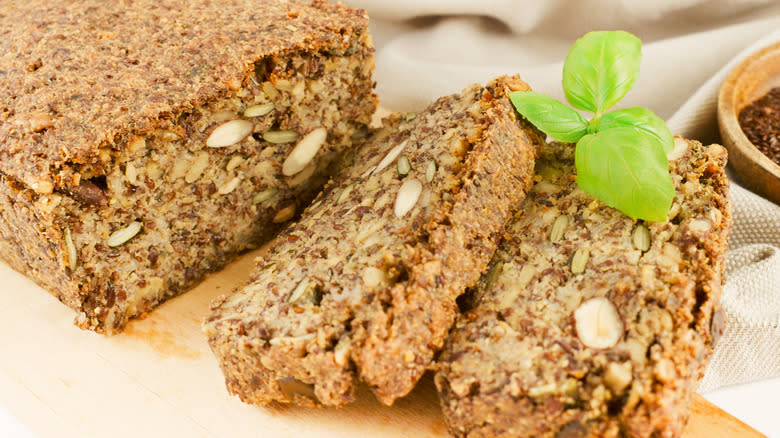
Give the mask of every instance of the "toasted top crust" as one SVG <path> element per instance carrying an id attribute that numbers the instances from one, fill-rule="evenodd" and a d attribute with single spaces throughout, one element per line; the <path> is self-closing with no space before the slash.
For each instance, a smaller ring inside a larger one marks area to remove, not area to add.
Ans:
<path id="1" fill-rule="evenodd" d="M 133 0 L 105 2 L 98 0 L 51 2 L 40 0 L 14 0 L 0 4 L 0 33 L 3 43 L 0 60 L 0 170 L 20 180 L 42 194 L 78 183 L 78 172 L 104 173 L 98 158 L 101 148 L 121 149 L 129 135 L 138 135 L 169 126 L 179 115 L 238 89 L 254 72 L 254 62 L 266 56 L 295 50 L 326 51 L 339 55 L 349 50 L 355 36 L 365 34 L 368 20 L 365 12 L 317 0 L 310 4 L 301 1 L 203 0 Z"/>

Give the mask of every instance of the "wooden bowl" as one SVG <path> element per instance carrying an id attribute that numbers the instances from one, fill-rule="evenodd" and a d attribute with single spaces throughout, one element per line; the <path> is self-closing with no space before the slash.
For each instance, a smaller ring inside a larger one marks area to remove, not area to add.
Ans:
<path id="1" fill-rule="evenodd" d="M 743 132 L 738 122 L 738 114 L 743 108 L 764 95 L 772 88 L 780 86 L 780 43 L 776 43 L 751 55 L 734 68 L 721 88 L 718 103 L 718 118 L 720 134 L 724 145 L 729 150 L 729 160 L 745 186 L 755 192 L 780 205 L 780 167 L 753 145 Z"/>

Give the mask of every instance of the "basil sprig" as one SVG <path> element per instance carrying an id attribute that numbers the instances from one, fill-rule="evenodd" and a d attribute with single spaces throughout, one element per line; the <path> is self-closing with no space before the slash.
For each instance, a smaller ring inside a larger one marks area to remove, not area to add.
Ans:
<path id="1" fill-rule="evenodd" d="M 517 111 L 543 132 L 557 141 L 576 143 L 575 159 L 578 185 L 584 191 L 631 217 L 652 221 L 665 221 L 675 193 L 668 167 L 667 155 L 673 148 L 673 136 L 663 120 L 648 109 L 637 107 L 605 112 L 617 103 L 632 87 L 638 76 L 641 57 L 641 41 L 632 34 L 622 31 L 600 31 L 588 33 L 574 43 L 564 63 L 562 84 L 567 101 L 575 108 L 593 113 L 593 118 L 587 121 L 575 110 L 544 94 L 531 92 L 511 92 L 510 98 Z"/>

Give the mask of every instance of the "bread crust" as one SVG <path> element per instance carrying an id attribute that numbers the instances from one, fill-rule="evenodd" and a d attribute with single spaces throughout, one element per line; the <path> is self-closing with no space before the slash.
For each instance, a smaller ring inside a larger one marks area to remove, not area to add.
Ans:
<path id="1" fill-rule="evenodd" d="M 123 150 L 131 137 L 172 127 L 180 116 L 229 95 L 248 83 L 255 74 L 255 63 L 266 57 L 286 53 L 328 51 L 343 54 L 355 44 L 352 35 L 366 33 L 368 18 L 364 11 L 331 4 L 324 0 L 311 2 L 222 0 L 208 1 L 136 0 L 132 2 L 87 0 L 69 2 L 23 1 L 12 0 L 0 6 L 0 33 L 7 45 L 0 58 L 0 171 L 42 194 L 79 185 L 80 176 L 106 174 L 113 163 L 100 150 Z"/>
<path id="2" fill-rule="evenodd" d="M 131 2 L 80 1 L 64 3 L 37 1 L 4 3 L 0 8 L 0 30 L 9 49 L 0 54 L 0 243 L 0 258 L 75 309 L 79 326 L 108 334 L 120 331 L 130 318 L 146 313 L 166 299 L 192 287 L 207 273 L 218 270 L 242 251 L 259 246 L 308 205 L 336 170 L 336 164 L 353 143 L 352 136 L 365 130 L 378 103 L 373 91 L 373 52 L 365 12 L 323 2 L 225 0 L 181 2 Z M 308 134 L 324 128 L 325 137 L 305 163 L 284 167 L 293 151 Z"/>
<path id="3" fill-rule="evenodd" d="M 265 404 L 274 401 L 341 406 L 351 401 L 355 378 L 367 382 L 379 400 L 387 405 L 409 392 L 431 363 L 456 315 L 456 298 L 479 278 L 494 250 L 505 223 L 530 186 L 536 148 L 543 142 L 541 135 L 523 120 L 521 124 L 505 93 L 529 88 L 516 77 L 502 77 L 485 86 L 471 86 L 459 94 L 441 98 L 417 115 L 396 114 L 385 120 L 385 124 L 356 155 L 354 164 L 323 192 L 298 222 L 276 239 L 248 284 L 235 295 L 216 301 L 204 325 L 211 347 L 220 362 L 229 391 L 248 403 Z M 420 193 L 412 209 L 398 218 L 394 205 L 403 186 L 419 184 Z M 300 285 L 310 281 L 315 299 L 306 301 L 297 298 Z M 396 165 L 401 156 L 411 164 L 408 174 L 400 175 Z M 427 173 L 435 161 L 435 172 Z"/>
<path id="4" fill-rule="evenodd" d="M 458 437 L 679 437 L 687 420 L 690 400 L 722 328 L 720 300 L 728 235 L 731 224 L 725 149 L 719 145 L 703 146 L 698 142 L 677 138 L 674 142 L 686 152 L 669 163 L 677 194 L 667 222 L 657 223 L 637 222 L 577 189 L 572 145 L 548 144 L 537 163 L 537 182 L 509 228 L 488 272 L 474 292 L 470 307 L 461 315 L 438 362 L 435 379 L 449 430 Z M 599 345 L 588 332 L 588 325 L 606 334 L 614 327 L 619 335 L 615 341 Z M 605 303 L 589 324 L 583 305 L 590 302 Z M 575 267 L 578 251 L 589 253 L 584 267 Z"/>

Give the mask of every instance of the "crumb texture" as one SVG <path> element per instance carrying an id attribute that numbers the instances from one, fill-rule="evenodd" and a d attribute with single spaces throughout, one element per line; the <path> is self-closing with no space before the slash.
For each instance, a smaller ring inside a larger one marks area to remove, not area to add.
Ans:
<path id="1" fill-rule="evenodd" d="M 723 327 L 719 305 L 727 240 L 731 219 L 725 172 L 726 152 L 720 145 L 703 146 L 698 142 L 675 138 L 678 157 L 669 162 L 677 193 L 666 223 L 635 221 L 580 191 L 576 184 L 572 145 L 548 144 L 536 164 L 537 181 L 510 226 L 488 272 L 484 275 L 454 329 L 438 362 L 436 381 L 448 427 L 458 437 L 679 437 L 687 420 L 689 401 Z"/>
<path id="2" fill-rule="evenodd" d="M 395 114 L 384 120 L 384 127 L 373 134 L 351 159 L 351 164 L 305 212 L 299 223 L 292 225 L 275 240 L 248 284 L 236 294 L 215 303 L 205 325 L 211 347 L 219 359 L 229 390 L 246 402 L 264 404 L 274 401 L 340 406 L 351 401 L 355 378 L 366 381 L 380 401 L 387 404 L 408 393 L 430 364 L 443 343 L 456 314 L 456 297 L 476 281 L 491 257 L 504 226 L 530 186 L 534 157 L 543 137 L 524 122 L 519 123 L 505 92 L 529 89 L 517 78 L 502 77 L 485 86 L 472 86 L 455 95 L 443 97 L 418 114 Z"/>
<path id="3" fill-rule="evenodd" d="M 185 8 L 174 2 L 72 2 L 65 4 L 35 1 L 0 5 L 0 32 L 5 32 L 0 79 L 0 242 L 2 259 L 40 284 L 78 312 L 78 325 L 104 333 L 116 333 L 133 317 L 149 311 L 161 302 L 195 285 L 206 274 L 222 267 L 242 251 L 257 247 L 299 214 L 337 170 L 340 159 L 365 132 L 377 105 L 373 89 L 373 52 L 364 12 L 323 3 L 219 1 L 190 1 Z"/>
<path id="4" fill-rule="evenodd" d="M 0 56 L 0 171 L 22 181 L 40 193 L 50 192 L 52 188 L 78 185 L 78 173 L 105 173 L 107 163 L 99 157 L 101 149 L 120 149 L 130 135 L 140 135 L 175 124 L 179 116 L 240 88 L 249 81 L 257 60 L 270 55 L 303 51 L 310 52 L 324 51 L 342 55 L 355 46 L 352 34 L 368 32 L 365 12 L 317 1 L 311 4 L 295 1 L 197 0 L 184 3 L 170 0 L 101 1 L 89 0 L 61 2 L 11 0 L 0 5 L 0 32 L 3 36 L 3 49 Z"/>

